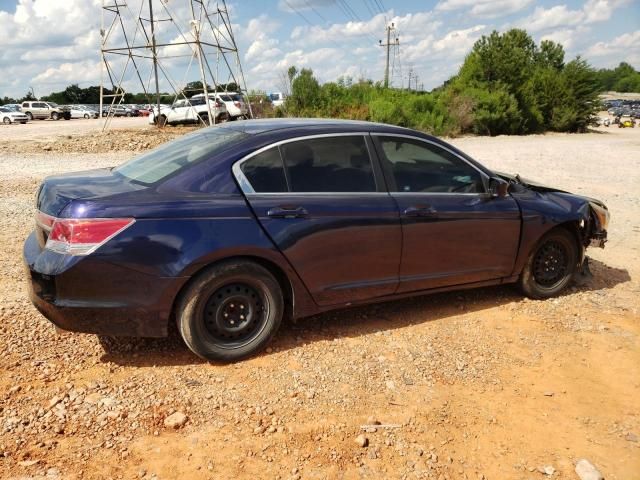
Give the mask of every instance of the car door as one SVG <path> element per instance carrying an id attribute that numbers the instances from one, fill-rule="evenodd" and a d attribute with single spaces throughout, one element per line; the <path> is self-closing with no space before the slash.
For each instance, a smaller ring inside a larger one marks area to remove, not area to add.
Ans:
<path id="1" fill-rule="evenodd" d="M 519 242 L 521 217 L 517 203 L 511 196 L 497 197 L 487 193 L 488 175 L 454 152 L 434 142 L 408 136 L 374 135 L 374 141 L 392 196 L 398 204 L 403 234 L 403 245 L 398 292 L 405 292 L 498 279 L 510 275 L 514 264 Z"/>
<path id="2" fill-rule="evenodd" d="M 401 251 L 401 231 L 397 209 L 394 201 L 385 189 L 381 173 L 369 154 L 372 145 L 366 134 L 334 134 L 293 139 L 265 148 L 248 158 L 234 165 L 234 172 L 256 216 L 264 229 L 300 276 L 317 303 L 321 305 L 343 304 L 392 294 L 396 290 Z"/>
<path id="3" fill-rule="evenodd" d="M 173 123 L 180 123 L 185 121 L 188 109 L 187 104 L 187 100 L 182 99 L 180 100 L 176 100 L 172 106 L 167 113 L 167 118 L 168 122 Z"/>

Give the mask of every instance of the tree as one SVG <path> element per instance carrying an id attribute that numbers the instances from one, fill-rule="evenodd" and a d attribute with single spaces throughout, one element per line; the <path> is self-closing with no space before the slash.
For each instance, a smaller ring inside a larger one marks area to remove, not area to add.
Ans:
<path id="1" fill-rule="evenodd" d="M 321 106 L 320 97 L 321 89 L 318 81 L 313 75 L 312 69 L 302 69 L 295 77 L 292 82 L 291 94 L 286 101 L 287 109 L 291 108 L 292 112 L 296 112 L 303 114 Z M 291 67 L 288 72 L 297 72 L 296 67 Z"/>

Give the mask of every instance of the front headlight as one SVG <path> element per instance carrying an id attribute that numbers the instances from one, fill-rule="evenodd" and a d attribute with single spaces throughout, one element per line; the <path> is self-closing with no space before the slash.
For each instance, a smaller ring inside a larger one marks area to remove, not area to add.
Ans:
<path id="1" fill-rule="evenodd" d="M 592 202 L 590 202 L 590 206 L 598 220 L 599 226 L 601 230 L 607 230 L 610 218 L 609 210 L 605 207 Z"/>

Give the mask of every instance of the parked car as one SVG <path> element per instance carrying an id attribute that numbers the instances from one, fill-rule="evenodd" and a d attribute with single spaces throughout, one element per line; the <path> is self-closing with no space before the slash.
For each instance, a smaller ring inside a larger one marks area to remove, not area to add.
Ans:
<path id="1" fill-rule="evenodd" d="M 108 105 L 104 105 L 102 109 L 102 116 L 105 117 L 109 115 L 116 117 L 131 117 L 140 115 L 137 109 L 124 105 Z"/>
<path id="2" fill-rule="evenodd" d="M 29 119 L 24 113 L 17 111 L 1 106 L 0 109 L 0 121 L 4 124 L 10 124 L 18 122 L 22 124 L 26 124 Z"/>
<path id="3" fill-rule="evenodd" d="M 19 104 L 4 104 L 6 105 L 1 105 L 5 108 L 7 108 L 14 111 L 21 111 L 21 105 Z"/>
<path id="4" fill-rule="evenodd" d="M 443 291 L 516 282 L 527 296 L 541 300 L 561 293 L 586 266 L 585 250 L 588 245 L 604 247 L 610 214 L 603 202 L 489 170 L 456 148 L 422 132 L 388 125 L 338 120 L 273 119 L 232 122 L 200 130 L 163 145 L 120 166 L 45 178 L 37 193 L 36 230 L 25 240 L 24 251 L 32 301 L 41 313 L 62 329 L 113 336 L 165 336 L 173 320 L 191 351 L 206 359 L 231 362 L 256 353 L 272 339 L 285 313 L 295 319 L 343 307 Z"/>
<path id="5" fill-rule="evenodd" d="M 87 119 L 94 118 L 98 118 L 99 116 L 98 112 L 90 109 L 84 106 L 78 105 L 69 106 L 69 111 L 71 115 L 71 118 L 83 118 Z"/>
<path id="6" fill-rule="evenodd" d="M 279 92 L 273 92 L 275 93 L 270 93 L 268 96 L 271 101 L 274 108 L 278 107 L 283 105 L 285 100 L 285 96 L 283 93 Z"/>
<path id="7" fill-rule="evenodd" d="M 169 107 L 161 107 L 159 117 L 162 124 L 174 125 L 178 124 L 203 122 L 208 123 L 209 110 L 204 100 L 203 96 L 187 99 L 178 99 Z M 219 123 L 228 119 L 228 114 L 224 103 L 210 99 L 211 110 L 215 117 L 215 123 Z M 157 106 L 149 116 L 148 124 L 155 124 L 157 120 Z"/>
<path id="8" fill-rule="evenodd" d="M 58 120 L 61 118 L 68 120 L 72 117 L 69 111 L 59 106 L 55 102 L 32 101 L 28 101 L 21 104 L 21 111 L 26 114 L 29 120 L 38 119 L 49 119 Z"/>
<path id="9" fill-rule="evenodd" d="M 249 110 L 246 102 L 244 98 L 241 94 L 234 92 L 223 92 L 225 93 L 209 94 L 209 98 L 214 99 L 219 103 L 223 103 L 225 106 L 228 114 L 229 120 L 246 119 L 248 118 Z M 192 100 L 205 97 L 203 93 L 192 96 Z"/>

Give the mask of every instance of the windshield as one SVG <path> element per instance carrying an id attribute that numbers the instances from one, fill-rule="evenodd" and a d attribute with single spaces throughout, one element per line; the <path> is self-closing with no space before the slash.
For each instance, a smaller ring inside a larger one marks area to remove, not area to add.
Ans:
<path id="1" fill-rule="evenodd" d="M 58 107 L 58 104 L 57 104 L 53 102 L 47 102 L 48 105 L 52 107 Z"/>
<path id="2" fill-rule="evenodd" d="M 10 112 L 12 111 L 8 108 L 2 107 L 0 107 L 0 111 L 5 112 Z"/>
<path id="3" fill-rule="evenodd" d="M 220 97 L 224 102 L 228 102 L 232 101 L 232 98 L 228 95 L 220 95 Z"/>
<path id="4" fill-rule="evenodd" d="M 225 128 L 208 128 L 193 133 L 167 143 L 122 165 L 113 171 L 135 181 L 145 184 L 152 184 L 167 177 L 176 172 L 200 161 L 211 157 L 216 153 L 223 151 L 231 144 L 249 135 Z"/>

